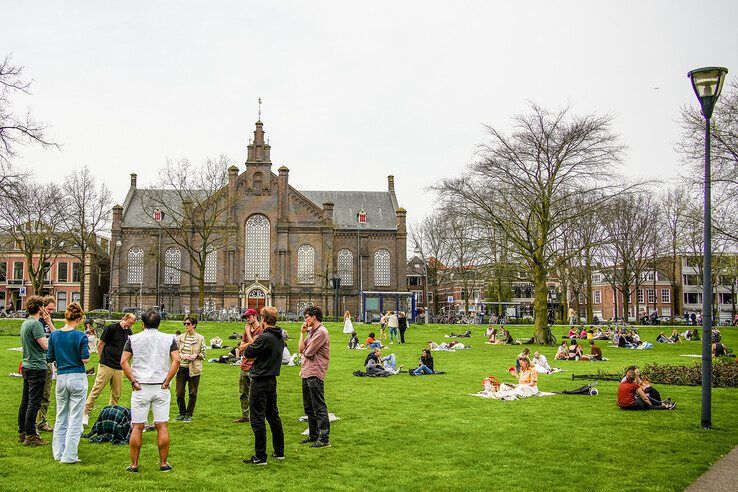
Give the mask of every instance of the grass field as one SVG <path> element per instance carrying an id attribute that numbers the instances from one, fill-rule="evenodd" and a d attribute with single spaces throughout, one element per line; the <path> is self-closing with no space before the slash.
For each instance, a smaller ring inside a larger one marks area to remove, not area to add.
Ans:
<path id="1" fill-rule="evenodd" d="M 80 443 L 80 465 L 64 466 L 53 461 L 50 447 L 26 448 L 17 443 L 16 418 L 22 380 L 6 376 L 17 369 L 21 353 L 7 350 L 20 345 L 18 336 L 0 336 L 0 408 L 6 422 L 0 429 L 0 490 L 114 489 L 119 490 L 316 490 L 370 489 L 375 490 L 520 490 L 585 488 L 599 490 L 681 490 L 738 443 L 738 389 L 713 389 L 713 431 L 700 430 L 700 387 L 659 386 L 661 394 L 679 402 L 676 411 L 648 412 L 623 412 L 615 405 L 616 383 L 599 382 L 599 396 L 559 395 L 505 402 L 467 396 L 481 390 L 481 379 L 490 374 L 512 383 L 513 377 L 505 373 L 523 347 L 484 345 L 483 327 L 472 327 L 471 351 L 433 352 L 437 369 L 446 370 L 446 375 L 410 378 L 406 373 L 389 378 L 355 378 L 351 372 L 361 369 L 367 351 L 349 351 L 339 325 L 327 323 L 332 337 L 331 363 L 326 383 L 326 399 L 330 411 L 342 418 L 331 427 L 332 448 L 312 449 L 297 444 L 306 425 L 296 420 L 303 415 L 299 368 L 284 366 L 278 383 L 279 405 L 286 435 L 286 460 L 253 469 L 240 461 L 253 455 L 253 435 L 248 425 L 230 423 L 240 414 L 238 398 L 238 367 L 206 362 L 193 423 L 170 423 L 172 474 L 158 472 L 155 433 L 145 433 L 139 475 L 132 476 L 123 470 L 129 462 L 128 447 Z M 691 365 L 700 361 L 680 355 L 700 353 L 700 342 L 663 345 L 644 351 L 610 348 L 601 342 L 607 363 L 557 361 L 564 373 L 540 376 L 539 387 L 544 392 L 580 387 L 583 382 L 570 380 L 572 373 L 594 373 L 598 369 L 618 371 L 628 365 L 655 362 Z M 395 353 L 399 362 L 413 367 L 426 340 L 442 341 L 443 335 L 461 326 L 410 326 L 405 346 L 392 345 L 382 354 Z M 241 325 L 204 323 L 199 330 L 207 339 L 241 330 Z M 733 328 L 722 329 L 726 345 L 738 347 L 738 335 Z M 511 326 L 513 337 L 531 336 L 531 326 Z M 659 329 L 640 328 L 642 339 L 654 342 Z M 106 390 L 98 401 L 91 422 L 110 396 Z M 124 383 L 122 405 L 130 402 L 130 385 Z M 164 331 L 173 332 L 182 325 L 173 322 L 162 325 Z M 295 323 L 282 325 L 294 336 L 300 333 Z M 356 325 L 362 341 L 371 327 Z M 555 348 L 543 348 L 552 365 Z M 226 350 L 208 350 L 208 358 L 220 355 Z M 554 333 L 560 337 L 567 329 L 558 326 Z M 294 337 L 287 345 L 294 352 L 297 343 Z M 172 397 L 172 417 L 177 414 Z"/>

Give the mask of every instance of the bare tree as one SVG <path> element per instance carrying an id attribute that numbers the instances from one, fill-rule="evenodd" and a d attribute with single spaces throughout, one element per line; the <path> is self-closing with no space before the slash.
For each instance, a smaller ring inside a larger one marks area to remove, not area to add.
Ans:
<path id="1" fill-rule="evenodd" d="M 438 289 L 446 280 L 450 272 L 447 266 L 451 260 L 451 248 L 445 221 L 440 211 L 436 210 L 424 218 L 417 224 L 410 228 L 410 236 L 415 251 L 421 258 L 425 264 L 427 273 L 426 279 L 428 291 L 433 293 L 433 314 L 437 316 L 439 312 L 438 307 Z"/>
<path id="2" fill-rule="evenodd" d="M 59 199 L 59 191 L 57 186 L 52 184 L 40 184 L 33 181 L 16 183 L 12 196 L 5 196 L 0 202 L 0 221 L 2 221 L 4 231 L 25 258 L 29 277 L 33 291 L 37 295 L 43 293 L 43 283 L 50 267 L 50 259 L 54 257 L 58 251 L 58 240 L 57 231 L 61 209 L 57 206 Z"/>
<path id="3" fill-rule="evenodd" d="M 663 270 L 668 276 L 673 294 L 672 299 L 671 319 L 673 324 L 674 317 L 681 313 L 681 300 L 682 294 L 680 289 L 681 283 L 679 276 L 681 255 L 684 249 L 683 240 L 687 222 L 687 215 L 689 204 L 689 197 L 684 187 L 677 186 L 668 188 L 660 197 L 661 214 L 663 226 L 662 242 L 665 247 L 662 255 L 658 258 L 656 267 Z"/>
<path id="4" fill-rule="evenodd" d="M 94 258 L 105 257 L 108 253 L 107 248 L 103 242 L 101 234 L 107 231 L 112 200 L 110 192 L 104 183 L 98 183 L 91 170 L 85 166 L 80 170 L 76 170 L 67 175 L 62 186 L 59 202 L 62 206 L 60 221 L 63 239 L 60 243 L 60 249 L 67 254 L 79 260 L 80 266 L 80 299 L 83 309 L 87 309 L 86 302 L 86 282 L 92 266 L 89 261 Z"/>
<path id="5" fill-rule="evenodd" d="M 158 190 L 142 194 L 142 205 L 145 212 L 150 216 L 157 210 L 163 212 L 164 217 L 161 223 L 161 231 L 167 243 L 175 245 L 183 250 L 189 261 L 186 266 L 166 265 L 192 278 L 198 285 L 198 308 L 202 308 L 204 303 L 207 259 L 221 250 L 236 244 L 238 240 L 238 229 L 235 223 L 228 222 L 231 206 L 228 193 L 228 159 L 221 155 L 218 159 L 207 159 L 199 166 L 193 165 L 186 159 L 170 162 L 160 170 Z M 158 247 L 158 264 L 163 264 L 163 254 Z"/>
<path id="6" fill-rule="evenodd" d="M 31 81 L 23 79 L 23 67 L 12 64 L 12 57 L 9 53 L 0 64 L 0 164 L 5 165 L 10 164 L 12 158 L 17 156 L 17 146 L 35 143 L 47 148 L 59 148 L 58 144 L 54 143 L 46 134 L 48 127 L 45 123 L 36 121 L 29 109 L 22 117 L 13 111 L 12 97 L 17 94 L 30 94 Z"/>
<path id="7" fill-rule="evenodd" d="M 468 213 L 479 223 L 496 227 L 504 232 L 513 250 L 534 282 L 535 342 L 551 344 L 556 343 L 547 324 L 548 276 L 562 259 L 555 247 L 561 243 L 564 226 L 574 221 L 584 213 L 597 214 L 610 199 L 626 187 L 614 172 L 624 150 L 611 128 L 611 117 L 590 115 L 580 116 L 571 114 L 570 107 L 553 113 L 532 103 L 530 113 L 514 117 L 514 128 L 510 136 L 492 127 L 487 127 L 493 141 L 480 149 L 480 158 L 460 177 L 445 179 L 435 187 L 442 199 L 460 201 L 468 205 Z M 573 208 L 569 205 L 576 200 L 581 200 L 588 205 L 582 209 Z M 580 253 L 573 248 L 568 254 L 572 256 Z"/>

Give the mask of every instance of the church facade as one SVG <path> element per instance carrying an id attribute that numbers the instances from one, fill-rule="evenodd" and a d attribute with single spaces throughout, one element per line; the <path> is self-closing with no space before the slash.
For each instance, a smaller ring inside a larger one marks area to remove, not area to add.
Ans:
<path id="1" fill-rule="evenodd" d="M 289 184 L 289 169 L 283 165 L 273 172 L 269 146 L 261 121 L 257 121 L 253 139 L 248 146 L 245 170 L 232 165 L 228 170 L 228 184 L 219 192 L 228 195 L 228 224 L 222 224 L 238 240 L 209 254 L 204 264 L 204 308 L 210 309 L 259 307 L 272 304 L 282 313 L 300 314 L 305 307 L 315 304 L 334 317 L 336 309 L 334 279 L 339 277 L 338 312 L 350 311 L 355 317 L 362 309 L 362 292 L 386 293 L 406 291 L 406 211 L 400 207 L 395 193 L 393 176 L 387 176 L 387 191 L 299 191 Z M 168 196 L 165 190 L 138 187 L 136 175 L 132 173 L 130 187 L 122 206 L 114 207 L 112 220 L 111 301 L 114 311 L 129 306 L 163 305 L 166 311 L 177 313 L 198 309 L 199 279 L 187 273 L 195 267 L 187 252 L 175 241 L 162 237 L 162 227 L 168 227 L 143 210 L 148 195 Z M 402 309 L 389 297 L 383 304 L 384 309 Z"/>

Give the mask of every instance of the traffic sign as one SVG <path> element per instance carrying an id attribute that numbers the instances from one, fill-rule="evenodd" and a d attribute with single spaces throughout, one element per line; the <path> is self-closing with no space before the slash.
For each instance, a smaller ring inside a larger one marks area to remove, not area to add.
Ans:
<path id="1" fill-rule="evenodd" d="M 25 297 L 27 294 L 27 288 L 24 286 L 23 286 L 19 288 L 19 296 L 21 297 Z"/>

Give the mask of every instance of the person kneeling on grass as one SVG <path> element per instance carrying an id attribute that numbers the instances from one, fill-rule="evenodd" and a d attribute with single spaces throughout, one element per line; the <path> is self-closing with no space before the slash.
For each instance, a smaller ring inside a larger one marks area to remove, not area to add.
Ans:
<path id="1" fill-rule="evenodd" d="M 676 402 L 662 402 L 655 399 L 651 400 L 637 380 L 636 371 L 630 368 L 626 373 L 625 380 L 618 385 L 617 403 L 620 408 L 626 410 L 656 410 L 661 409 L 670 410 L 676 408 Z"/>
<path id="2" fill-rule="evenodd" d="M 410 370 L 409 373 L 411 376 L 415 376 L 427 374 L 434 374 L 434 365 L 433 358 L 431 354 L 430 349 L 423 349 L 422 354 L 420 358 L 418 367 L 414 370 Z"/>

